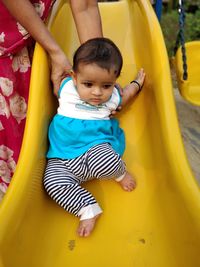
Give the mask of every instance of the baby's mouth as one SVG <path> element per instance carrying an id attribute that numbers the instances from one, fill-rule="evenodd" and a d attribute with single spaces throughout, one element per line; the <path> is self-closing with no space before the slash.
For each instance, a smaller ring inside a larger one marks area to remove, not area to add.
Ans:
<path id="1" fill-rule="evenodd" d="M 94 98 L 90 100 L 91 102 L 96 103 L 101 103 L 101 99 L 97 98 Z"/>

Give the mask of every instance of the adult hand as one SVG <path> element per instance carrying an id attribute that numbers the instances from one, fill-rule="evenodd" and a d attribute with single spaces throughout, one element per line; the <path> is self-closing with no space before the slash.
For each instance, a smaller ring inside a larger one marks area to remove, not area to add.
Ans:
<path id="1" fill-rule="evenodd" d="M 61 82 L 63 79 L 64 78 L 70 74 L 71 68 L 72 67 L 69 61 L 64 53 L 61 49 L 58 50 L 50 54 L 49 54 L 51 62 L 51 79 L 53 83 L 53 90 L 55 95 L 57 96 L 58 94 L 58 92 Z"/>

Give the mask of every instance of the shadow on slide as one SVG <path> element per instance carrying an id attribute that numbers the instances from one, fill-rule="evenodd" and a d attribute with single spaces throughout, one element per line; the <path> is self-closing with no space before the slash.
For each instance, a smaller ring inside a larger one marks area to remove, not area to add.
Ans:
<path id="1" fill-rule="evenodd" d="M 17 169 L 7 194 L 0 207 L 0 267 L 137 267 L 200 267 L 200 195 L 199 190 L 187 161 L 179 129 L 173 94 L 167 55 L 161 31 L 155 15 L 149 1 L 145 0 L 122 0 L 117 2 L 99 3 L 103 24 L 104 35 L 114 40 L 121 50 L 124 58 L 124 64 L 119 83 L 124 85 L 133 79 L 139 68 L 144 67 L 147 74 L 145 85 L 141 93 L 137 95 L 133 102 L 119 114 L 119 120 L 126 133 L 127 147 L 124 157 L 128 168 L 136 177 L 138 186 L 134 192 L 126 193 L 113 181 L 92 181 L 85 185 L 94 195 L 99 202 L 104 211 L 92 235 L 88 238 L 79 238 L 76 234 L 78 219 L 67 213 L 45 194 L 42 184 L 42 180 L 45 164 L 45 155 L 47 148 L 47 131 L 49 122 L 55 110 L 57 104 L 50 88 L 47 56 L 38 44 L 36 47 L 34 57 L 26 128 L 20 157 Z M 62 0 L 52 22 L 50 30 L 68 55 L 72 55 L 78 44 L 78 39 L 68 3 Z"/>

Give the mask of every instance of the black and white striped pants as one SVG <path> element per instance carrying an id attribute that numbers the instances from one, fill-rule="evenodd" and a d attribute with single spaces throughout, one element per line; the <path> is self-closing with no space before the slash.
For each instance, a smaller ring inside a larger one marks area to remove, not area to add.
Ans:
<path id="1" fill-rule="evenodd" d="M 95 178 L 100 179 L 118 178 L 123 176 L 125 174 L 126 170 L 124 161 L 121 159 L 120 155 L 115 152 L 111 146 L 107 143 L 102 143 L 104 144 L 97 145 L 91 148 L 84 154 L 74 159 L 69 160 L 65 160 L 56 158 L 49 159 L 47 165 L 44 178 L 44 185 L 46 190 L 51 197 L 61 206 L 66 210 L 76 216 L 80 216 L 82 209 L 86 207 L 97 203 L 95 199 L 90 192 L 80 186 L 80 184 L 84 182 Z"/>

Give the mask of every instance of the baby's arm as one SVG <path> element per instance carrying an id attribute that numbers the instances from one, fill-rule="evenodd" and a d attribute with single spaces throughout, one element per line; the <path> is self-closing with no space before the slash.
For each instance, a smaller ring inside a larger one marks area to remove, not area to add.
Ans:
<path id="1" fill-rule="evenodd" d="M 143 85 L 145 77 L 145 73 L 143 69 L 140 69 L 140 70 L 137 75 L 135 80 L 134 81 L 136 82 L 133 82 L 127 85 L 123 90 L 123 92 L 121 106 L 125 106 L 135 95 L 139 92 Z"/>

